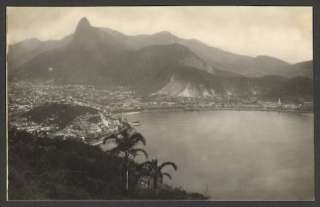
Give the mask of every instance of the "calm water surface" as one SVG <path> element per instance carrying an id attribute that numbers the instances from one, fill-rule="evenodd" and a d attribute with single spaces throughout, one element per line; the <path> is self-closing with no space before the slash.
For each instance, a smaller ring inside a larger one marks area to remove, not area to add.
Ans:
<path id="1" fill-rule="evenodd" d="M 182 187 L 187 190 L 206 194 L 213 200 L 308 200 L 313 199 L 314 160 L 313 129 L 313 114 L 306 114 L 245 111 L 213 111 L 211 112 L 160 112 L 144 113 L 127 115 L 130 121 L 140 120 L 141 124 L 138 128 L 145 136 L 147 140 L 147 149 L 151 157 L 155 157 L 163 161 L 174 161 L 179 167 L 177 172 L 167 169 L 171 173 L 173 180 L 164 180 L 169 184 Z"/>

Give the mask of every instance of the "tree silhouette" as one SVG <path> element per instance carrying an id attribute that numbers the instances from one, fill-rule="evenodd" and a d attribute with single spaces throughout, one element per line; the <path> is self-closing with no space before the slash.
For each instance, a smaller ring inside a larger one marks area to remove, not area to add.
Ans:
<path id="1" fill-rule="evenodd" d="M 171 166 L 176 172 L 177 168 L 177 165 L 173 162 L 164 162 L 161 164 L 159 164 L 157 159 L 154 159 L 150 161 L 147 161 L 141 164 L 142 170 L 142 174 L 150 176 L 153 180 L 153 186 L 154 190 L 157 190 L 158 186 L 158 183 L 162 184 L 163 182 L 163 177 L 165 176 L 169 178 L 169 179 L 173 179 L 172 178 L 170 174 L 166 172 L 162 172 L 163 168 L 167 167 L 165 166 Z"/>
<path id="2" fill-rule="evenodd" d="M 140 143 L 141 143 L 146 146 L 146 141 L 142 134 L 136 131 L 130 124 L 126 123 L 125 123 L 123 128 L 117 133 L 104 138 L 103 143 L 105 144 L 109 141 L 115 142 L 116 146 L 116 147 L 108 151 L 111 153 L 122 157 L 123 157 L 125 162 L 125 168 L 126 174 L 125 178 L 126 182 L 126 187 L 125 188 L 127 193 L 129 190 L 129 167 L 130 160 L 134 160 L 136 156 L 140 155 L 138 154 L 143 154 L 146 159 L 148 158 L 148 154 L 144 149 L 140 148 L 134 148 Z"/>

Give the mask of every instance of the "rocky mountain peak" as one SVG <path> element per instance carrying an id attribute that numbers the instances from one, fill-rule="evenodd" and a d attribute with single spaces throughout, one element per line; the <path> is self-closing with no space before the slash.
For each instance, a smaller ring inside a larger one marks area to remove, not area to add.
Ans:
<path id="1" fill-rule="evenodd" d="M 78 34 L 86 34 L 91 31 L 92 31 L 92 27 L 93 28 L 90 23 L 88 19 L 86 17 L 82 17 L 84 18 L 81 18 L 77 25 L 76 30 L 75 28 L 75 32 L 76 36 Z"/>
<path id="2" fill-rule="evenodd" d="M 82 28 L 91 27 L 91 25 L 89 21 L 86 17 L 82 17 L 79 22 L 77 26 L 77 28 Z"/>
<path id="3" fill-rule="evenodd" d="M 80 46 L 84 48 L 94 48 L 98 44 L 97 42 L 99 39 L 99 35 L 96 27 L 91 26 L 90 22 L 89 21 L 86 17 L 82 17 L 84 18 L 81 18 L 75 30 L 74 35 L 73 43 L 74 43 L 78 46 Z"/>

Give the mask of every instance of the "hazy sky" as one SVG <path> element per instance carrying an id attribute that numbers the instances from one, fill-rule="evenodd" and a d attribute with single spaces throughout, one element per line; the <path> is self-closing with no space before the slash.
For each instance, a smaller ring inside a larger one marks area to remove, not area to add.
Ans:
<path id="1" fill-rule="evenodd" d="M 14 43 L 26 39 L 34 37 L 44 40 L 51 39 L 59 39 L 73 32 L 77 23 L 81 17 L 86 16 L 93 26 L 108 27 L 130 35 L 141 34 L 149 34 L 166 30 L 180 37 L 187 38 L 195 38 L 209 45 L 214 46 L 232 52 L 250 56 L 265 55 L 274 56 L 292 63 L 312 59 L 312 7 L 306 7 L 221 7 L 216 6 L 208 7 L 196 7 L 191 7 L 9 7 L 7 11 L 8 19 L 8 43 Z"/>

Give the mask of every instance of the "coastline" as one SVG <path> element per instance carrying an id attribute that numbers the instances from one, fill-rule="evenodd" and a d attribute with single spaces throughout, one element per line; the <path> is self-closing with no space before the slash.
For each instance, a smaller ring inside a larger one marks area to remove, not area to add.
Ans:
<path id="1" fill-rule="evenodd" d="M 305 113 L 309 113 L 313 114 L 315 112 L 312 110 L 303 110 L 287 109 L 283 109 L 263 108 L 251 108 L 241 107 L 237 108 L 227 107 L 222 107 L 220 108 L 200 108 L 196 109 L 174 108 L 152 108 L 136 110 L 128 110 L 112 112 L 115 115 L 130 115 L 142 113 L 163 112 L 191 112 L 212 111 L 249 111 L 270 112 L 276 112 L 295 113 L 299 113 L 303 114 Z"/>

